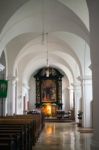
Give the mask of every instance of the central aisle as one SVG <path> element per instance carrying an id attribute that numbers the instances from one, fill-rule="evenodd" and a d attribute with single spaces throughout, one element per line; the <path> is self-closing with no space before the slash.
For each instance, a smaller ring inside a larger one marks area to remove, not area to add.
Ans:
<path id="1" fill-rule="evenodd" d="M 78 129 L 74 123 L 45 123 L 45 127 L 42 132 L 39 138 L 37 143 L 36 144 L 33 148 L 33 150 L 90 150 L 90 145 L 92 134 L 90 133 L 81 133 L 77 131 Z"/>

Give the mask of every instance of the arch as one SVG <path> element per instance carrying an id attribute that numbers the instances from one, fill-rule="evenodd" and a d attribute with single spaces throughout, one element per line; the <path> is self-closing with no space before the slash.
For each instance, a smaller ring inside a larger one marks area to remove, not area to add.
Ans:
<path id="1" fill-rule="evenodd" d="M 89 43 L 89 33 L 87 29 L 83 23 L 77 15 L 67 7 L 60 3 L 60 2 L 53 0 L 55 1 L 51 1 L 47 0 L 46 4 L 46 8 L 45 12 L 47 16 L 45 17 L 47 18 L 46 23 L 46 28 L 45 32 L 66 31 L 73 33 L 80 36 L 81 37 L 86 41 Z M 37 10 L 40 13 L 40 9 L 41 9 L 38 3 L 38 0 L 37 1 L 30 1 L 22 7 L 11 17 L 6 25 L 3 29 L 2 33 L 1 34 L 1 40 L 2 46 L 1 48 L 5 47 L 5 45 L 15 37 L 23 33 L 30 33 L 28 32 L 34 33 L 32 32 L 40 33 L 42 32 L 41 15 L 42 14 L 37 15 L 38 16 L 34 18 L 33 17 L 33 10 L 35 15 L 36 14 L 37 14 Z M 28 10 L 26 9 L 30 8 L 29 11 L 25 11 L 28 13 L 23 14 L 23 11 Z M 54 5 L 57 9 L 53 9 Z M 51 13 L 53 12 L 53 17 L 52 15 L 50 16 Z M 37 6 L 37 4 L 39 6 L 39 7 L 35 7 L 33 6 Z M 66 17 L 64 21 L 64 19 L 62 16 Z M 59 20 L 55 21 L 55 18 Z M 33 3 L 34 2 L 34 5 L 30 5 Z M 60 23 L 58 24 L 57 25 L 57 21 Z M 50 21 L 50 19 L 52 20 L 54 21 Z M 21 15 L 18 14 L 20 13 Z M 35 19 L 37 20 L 32 20 Z M 30 14 L 30 18 L 29 16 Z M 38 21 L 39 19 L 39 23 Z M 25 27 L 24 25 L 25 23 Z M 69 19 L 70 18 L 72 19 Z"/>

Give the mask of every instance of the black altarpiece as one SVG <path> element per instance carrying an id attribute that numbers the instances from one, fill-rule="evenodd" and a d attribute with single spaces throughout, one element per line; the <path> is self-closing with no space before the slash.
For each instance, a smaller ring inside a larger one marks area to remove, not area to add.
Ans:
<path id="1" fill-rule="evenodd" d="M 45 105 L 47 104 L 45 103 L 51 103 L 49 104 L 56 106 L 54 105 L 58 106 L 59 109 L 62 109 L 62 78 L 63 76 L 57 69 L 49 67 L 50 68 L 43 68 L 38 71 L 34 77 L 36 80 L 36 108 L 41 107 Z M 49 74 L 46 73 L 48 72 Z"/>

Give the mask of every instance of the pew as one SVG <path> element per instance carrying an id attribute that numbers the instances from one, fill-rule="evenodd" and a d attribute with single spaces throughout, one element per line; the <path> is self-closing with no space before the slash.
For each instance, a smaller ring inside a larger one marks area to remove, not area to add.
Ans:
<path id="1" fill-rule="evenodd" d="M 15 132 L 17 132 L 18 135 L 18 131 L 16 131 L 17 130 L 21 131 L 21 132 L 20 138 L 21 137 L 20 141 L 21 139 L 24 146 L 25 144 L 25 148 L 29 143 L 29 137 L 28 136 L 29 130 L 25 125 L 21 124 L 20 125 L 14 124 L 10 123 L 12 124 L 0 124 L 0 129 L 5 130 L 5 131 L 8 130 L 10 131 L 10 129 L 12 133 L 12 130 L 15 130 Z"/>
<path id="2" fill-rule="evenodd" d="M 14 121 L 9 121 L 11 122 L 7 121 L 7 123 L 5 120 L 6 124 L 5 126 L 3 122 L 2 125 L 0 123 L 0 133 L 9 133 L 7 134 L 15 133 L 20 134 L 21 141 L 20 139 L 21 143 L 21 150 L 29 150 L 27 149 L 31 150 L 32 148 L 32 142 L 30 146 L 30 142 L 29 139 L 30 141 L 30 136 L 29 136 L 31 133 L 28 128 L 20 128 L 20 125 L 22 126 L 25 125 L 21 123 L 21 125 L 20 123 L 13 120 Z M 17 123 L 18 126 L 16 126 Z M 10 125 L 12 126 L 9 126 Z M 32 139 L 32 136 L 31 137 Z"/>
<path id="3" fill-rule="evenodd" d="M 7 138 L 11 140 L 11 141 L 15 141 L 14 142 L 15 147 L 14 145 L 15 148 L 13 149 L 20 150 L 21 150 L 21 139 L 19 134 L 13 133 L 7 133 L 5 132 L 1 133 L 0 131 L 0 139 L 3 139 L 4 139 L 4 143 L 5 142 L 5 138 Z M 0 143 L 2 143 L 1 140 L 0 141 Z M 10 143 L 10 145 L 11 145 L 11 144 Z M 3 148 L 2 147 L 2 149 L 3 149 Z"/>
<path id="4" fill-rule="evenodd" d="M 5 142 L 0 142 L 0 150 L 16 150 L 16 148 L 12 140 L 11 142 L 8 141 L 3 141 Z"/>
<path id="5" fill-rule="evenodd" d="M 11 148 L 13 147 L 13 150 L 32 150 L 32 147 L 36 142 L 38 138 L 40 133 L 42 130 L 44 126 L 44 119 L 42 115 L 37 113 L 35 114 L 20 115 L 8 116 L 4 117 L 0 117 L 0 132 L 1 146 L 4 147 L 5 150 L 8 145 L 8 149 L 11 150 L 12 150 Z M 15 146 L 16 145 L 18 146 Z"/>

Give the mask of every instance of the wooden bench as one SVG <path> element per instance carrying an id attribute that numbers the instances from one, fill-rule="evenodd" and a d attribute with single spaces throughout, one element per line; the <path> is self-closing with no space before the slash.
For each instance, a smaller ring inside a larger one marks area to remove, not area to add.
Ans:
<path id="1" fill-rule="evenodd" d="M 6 138 L 11 139 L 13 137 L 15 143 L 14 144 L 15 146 L 16 142 L 18 146 L 16 146 L 18 150 L 32 150 L 32 145 L 34 145 L 37 140 L 40 133 L 44 125 L 44 120 L 41 114 L 33 114 L 31 115 L 16 115 L 12 116 L 0 117 L 0 136 L 1 134 L 0 138 L 2 138 L 3 136 L 3 138 L 8 137 Z M 10 144 L 5 141 L 6 148 L 8 144 L 9 145 L 11 145 L 7 147 L 9 147 L 12 145 Z M 4 141 L 3 141 L 2 146 L 4 145 Z M 19 137 L 20 140 L 18 140 L 18 138 Z M 2 141 L 4 139 L 0 140 Z M 18 135 L 18 137 L 16 136 Z"/>
<path id="2" fill-rule="evenodd" d="M 28 147 L 29 142 L 29 138 L 28 133 L 29 135 L 29 129 L 24 125 L 22 124 L 18 125 L 20 124 L 16 125 L 18 124 L 14 124 L 10 123 L 12 124 L 0 124 L 0 129 L 4 130 L 2 129 L 7 130 L 5 129 L 10 130 L 15 130 L 16 133 L 16 129 L 17 130 L 21 131 L 21 136 L 20 134 L 21 138 L 20 140 L 24 141 L 22 143 L 26 146 L 24 147 Z M 18 132 L 17 133 L 18 135 Z"/>
<path id="3" fill-rule="evenodd" d="M 21 146 L 22 148 L 21 149 L 25 150 L 25 149 L 27 150 L 30 149 L 28 150 L 32 149 L 32 143 L 30 141 L 31 137 L 32 139 L 31 133 L 29 129 L 30 128 L 26 126 L 26 128 L 25 129 L 20 127 L 20 126 L 24 126 L 24 122 L 22 120 L 21 122 L 11 119 L 11 121 L 7 120 L 6 120 L 1 123 L 0 121 L 0 132 L 2 133 L 6 133 L 4 132 L 11 134 L 11 133 L 15 133 L 20 134 L 21 138 Z M 18 125 L 16 128 L 16 123 Z M 5 124 L 7 125 L 4 125 Z"/>
<path id="4" fill-rule="evenodd" d="M 5 142 L 0 142 L 0 150 L 16 150 L 16 148 L 12 140 L 11 142 L 8 141 L 3 141 Z"/>
<path id="5" fill-rule="evenodd" d="M 11 133 L 5 133 L 7 132 L 3 133 L 0 132 L 0 139 L 7 138 L 11 139 L 11 141 L 14 140 L 16 149 L 19 150 L 21 150 L 21 139 L 19 134 Z M 1 144 L 1 139 L 0 142 Z"/>

